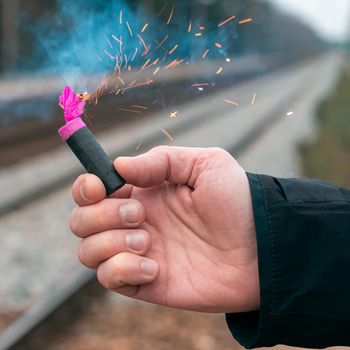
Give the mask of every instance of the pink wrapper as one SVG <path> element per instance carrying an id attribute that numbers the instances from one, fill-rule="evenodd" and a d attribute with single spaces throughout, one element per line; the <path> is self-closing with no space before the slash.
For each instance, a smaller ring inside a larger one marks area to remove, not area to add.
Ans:
<path id="1" fill-rule="evenodd" d="M 61 138 L 65 141 L 77 131 L 82 128 L 86 126 L 80 117 L 84 112 L 85 105 L 85 101 L 78 97 L 77 95 L 70 87 L 66 86 L 63 90 L 59 98 L 59 104 L 64 111 L 64 115 L 66 123 L 58 132 Z"/>
<path id="2" fill-rule="evenodd" d="M 79 116 L 69 122 L 58 130 L 58 132 L 63 141 L 67 141 L 75 132 L 82 128 L 86 126 L 86 125 Z"/>

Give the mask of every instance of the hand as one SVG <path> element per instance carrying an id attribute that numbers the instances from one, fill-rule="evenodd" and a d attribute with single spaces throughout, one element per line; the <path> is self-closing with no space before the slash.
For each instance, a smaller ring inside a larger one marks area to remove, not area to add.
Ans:
<path id="1" fill-rule="evenodd" d="M 81 262 L 88 267 L 97 269 L 97 277 L 103 286 L 114 291 L 134 298 L 172 307 L 208 312 L 241 312 L 259 309 L 259 285 L 256 240 L 249 183 L 245 172 L 228 153 L 220 149 L 157 147 L 145 154 L 135 157 L 120 157 L 115 162 L 115 167 L 128 184 L 107 199 L 102 182 L 94 175 L 82 175 L 73 186 L 73 196 L 79 207 L 73 210 L 70 222 L 71 230 L 82 239 L 78 253 Z"/>

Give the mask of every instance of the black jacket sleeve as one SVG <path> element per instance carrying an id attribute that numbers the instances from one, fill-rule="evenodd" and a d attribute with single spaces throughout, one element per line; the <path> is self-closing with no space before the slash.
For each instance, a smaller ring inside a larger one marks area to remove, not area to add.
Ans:
<path id="1" fill-rule="evenodd" d="M 235 338 L 246 348 L 251 348 L 281 344 L 313 348 L 322 348 L 335 345 L 350 346 L 350 190 L 342 189 L 322 181 L 295 179 L 282 179 L 261 175 L 248 174 L 252 195 L 257 237 L 261 304 L 260 311 L 226 315 L 227 324 Z"/>

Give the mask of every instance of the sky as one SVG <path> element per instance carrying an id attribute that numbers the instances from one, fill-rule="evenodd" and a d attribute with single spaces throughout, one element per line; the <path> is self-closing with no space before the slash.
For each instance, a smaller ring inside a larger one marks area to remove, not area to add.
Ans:
<path id="1" fill-rule="evenodd" d="M 350 0 L 268 0 L 273 3 L 274 3 L 284 10 L 297 16 L 311 25 L 322 36 L 328 39 L 342 40 L 350 36 Z"/>

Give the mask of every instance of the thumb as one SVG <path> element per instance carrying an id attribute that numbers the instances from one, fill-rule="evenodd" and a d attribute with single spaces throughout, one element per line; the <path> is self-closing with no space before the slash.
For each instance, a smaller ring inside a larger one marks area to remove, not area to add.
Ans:
<path id="1" fill-rule="evenodd" d="M 158 146 L 146 153 L 135 157 L 120 157 L 115 160 L 114 165 L 121 176 L 130 184 L 140 187 L 150 187 L 160 185 L 167 181 L 177 184 L 186 184 L 193 188 L 199 171 L 195 172 L 197 161 L 201 158 L 201 154 L 205 154 L 206 150 L 202 148 L 170 147 L 166 146 Z"/>

